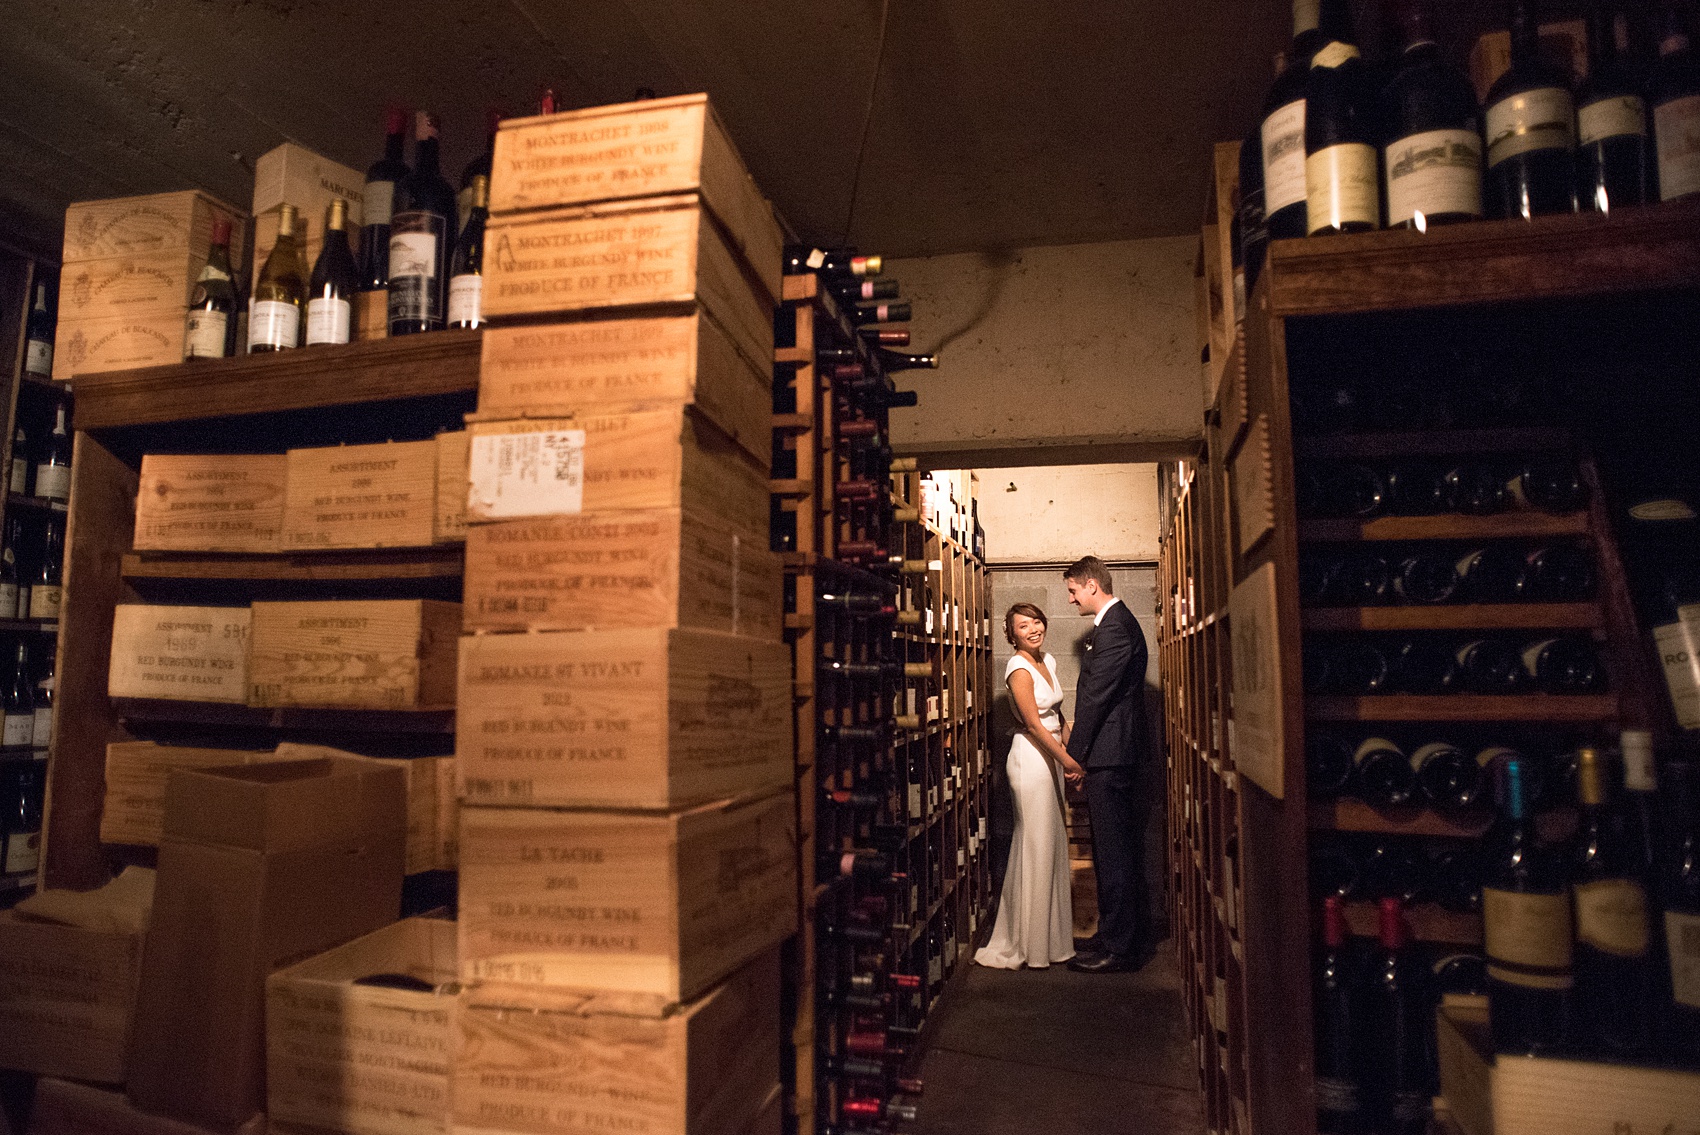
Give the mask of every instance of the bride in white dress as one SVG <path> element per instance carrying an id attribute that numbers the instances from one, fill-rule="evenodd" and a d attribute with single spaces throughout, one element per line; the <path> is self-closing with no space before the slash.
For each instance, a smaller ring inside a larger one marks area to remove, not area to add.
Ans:
<path id="1" fill-rule="evenodd" d="M 974 960 L 984 966 L 1007 969 L 1042 968 L 1074 957 L 1070 866 L 1063 808 L 1063 781 L 1084 775 L 1082 768 L 1065 752 L 1066 729 L 1059 706 L 1063 700 L 1054 657 L 1042 651 L 1048 621 L 1037 606 L 1016 603 L 1005 616 L 1006 638 L 1017 648 L 1004 673 L 1021 727 L 1014 736 L 1006 765 L 1014 803 L 1015 823 L 1007 870 L 989 944 L 977 951 Z"/>

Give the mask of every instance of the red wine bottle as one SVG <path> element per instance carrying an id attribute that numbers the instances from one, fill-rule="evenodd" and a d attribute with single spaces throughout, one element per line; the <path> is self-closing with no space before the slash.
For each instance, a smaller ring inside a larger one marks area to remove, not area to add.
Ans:
<path id="1" fill-rule="evenodd" d="M 1356 1135 L 1365 1130 L 1366 1120 L 1360 1052 L 1364 1039 L 1364 1023 L 1360 1014 L 1357 983 L 1350 958 L 1343 900 L 1338 895 L 1328 895 L 1323 902 L 1323 942 L 1317 969 L 1315 1005 L 1315 1090 L 1318 1110 L 1317 1129 L 1321 1135 Z"/>
<path id="2" fill-rule="evenodd" d="M 785 274 L 814 273 L 827 280 L 847 280 L 880 275 L 883 269 L 883 258 L 878 256 L 862 256 L 849 249 L 825 250 L 804 245 L 789 245 L 784 250 Z"/>
<path id="3" fill-rule="evenodd" d="M 1582 210 L 1609 213 L 1614 206 L 1638 205 L 1647 202 L 1648 143 L 1647 108 L 1629 64 L 1628 19 L 1604 0 L 1595 0 L 1588 14 L 1589 74 L 1577 90 L 1577 203 Z"/>
<path id="4" fill-rule="evenodd" d="M 1684 10 L 1677 0 L 1665 0 L 1662 12 L 1659 56 L 1650 85 L 1649 98 L 1654 125 L 1660 200 L 1670 201 L 1700 193 L 1700 61 L 1692 47 L 1691 32 Z"/>
<path id="5" fill-rule="evenodd" d="M 1326 734 L 1312 734 L 1305 739 L 1307 794 L 1314 798 L 1331 798 L 1344 794 L 1351 783 L 1354 766 L 1352 747 L 1340 738 Z"/>
<path id="6" fill-rule="evenodd" d="M 1485 776 L 1476 759 L 1452 743 L 1438 741 L 1426 744 L 1414 751 L 1411 758 L 1417 787 L 1423 800 L 1437 808 L 1452 810 L 1468 809 L 1479 801 Z"/>
<path id="7" fill-rule="evenodd" d="M 404 146 L 408 111 L 399 107 L 391 107 L 386 112 L 385 154 L 369 166 L 365 180 L 359 258 L 362 291 L 382 290 L 388 286 L 390 226 L 398 193 L 411 173 L 404 160 Z"/>
<path id="8" fill-rule="evenodd" d="M 221 358 L 231 355 L 236 308 L 236 295 L 228 252 L 231 230 L 230 220 L 220 217 L 214 221 L 212 243 L 207 262 L 200 273 L 187 310 L 184 343 L 184 359 Z"/>
<path id="9" fill-rule="evenodd" d="M 346 234 L 347 202 L 338 196 L 328 206 L 324 238 L 320 254 L 312 269 L 307 293 L 305 341 L 307 346 L 347 344 L 351 337 L 353 300 L 358 284 L 358 273 Z"/>
<path id="10" fill-rule="evenodd" d="M 1390 897 L 1379 900 L 1378 946 L 1371 977 L 1364 987 L 1362 1019 L 1372 1025 L 1365 1038 L 1369 1048 L 1365 1081 L 1374 1096 L 1372 1107 L 1382 1131 L 1411 1135 L 1427 1131 L 1432 1115 L 1431 1101 L 1437 1087 L 1432 999 L 1423 982 L 1424 970 L 1409 948 L 1410 936 L 1401 899 Z"/>
<path id="11" fill-rule="evenodd" d="M 1525 643 L 1521 653 L 1524 667 L 1523 684 L 1549 694 L 1583 694 L 1599 688 L 1603 683 L 1603 675 L 1597 651 L 1590 639 L 1578 635 L 1563 635 Z"/>
<path id="12" fill-rule="evenodd" d="M 1373 124 L 1373 104 L 1366 71 L 1356 44 L 1348 37 L 1335 37 L 1314 55 L 1307 88 L 1305 117 L 1307 232 L 1310 236 L 1369 231 L 1379 228 L 1382 214 Z"/>
<path id="13" fill-rule="evenodd" d="M 853 280 L 833 284 L 833 293 L 844 301 L 851 302 L 886 300 L 894 300 L 899 296 L 900 290 L 898 280 L 889 278 Z"/>
<path id="14" fill-rule="evenodd" d="M 1494 852 L 1484 871 L 1483 913 L 1490 996 L 1490 1024 L 1496 1050 L 1509 1053 L 1543 1053 L 1560 1048 L 1567 1038 L 1571 989 L 1574 985 L 1571 898 L 1564 861 L 1539 843 L 1535 827 L 1525 757 L 1512 757 L 1503 764 L 1501 829 L 1493 843 Z"/>
<path id="15" fill-rule="evenodd" d="M 854 307 L 849 312 L 853 322 L 859 325 L 875 323 L 904 322 L 910 320 L 912 313 L 909 302 L 883 303 Z"/>
<path id="16" fill-rule="evenodd" d="M 1539 58 L 1539 23 L 1534 0 L 1512 0 L 1510 24 L 1511 66 L 1490 88 L 1484 111 L 1487 146 L 1486 202 L 1492 217 L 1528 219 L 1545 214 L 1573 211 L 1575 182 L 1574 164 L 1575 114 L 1569 75 Z"/>
<path id="17" fill-rule="evenodd" d="M 1520 653 L 1509 641 L 1493 638 L 1468 640 L 1457 648 L 1456 656 L 1459 668 L 1459 685 L 1465 691 L 1481 694 L 1505 694 L 1515 692 L 1524 680 L 1524 663 Z"/>
<path id="18" fill-rule="evenodd" d="M 911 332 L 907 329 L 893 329 L 869 327 L 860 327 L 858 332 L 866 342 L 883 347 L 894 347 L 909 346 L 911 339 Z"/>
<path id="19" fill-rule="evenodd" d="M 1478 101 L 1466 75 L 1446 57 L 1434 39 L 1428 0 L 1401 0 L 1397 10 L 1404 45 L 1396 73 L 1382 94 L 1381 103 L 1386 140 L 1381 155 L 1387 190 L 1387 225 L 1425 231 L 1431 226 L 1481 218 L 1483 212 L 1482 183 L 1483 148 Z"/>
<path id="20" fill-rule="evenodd" d="M 1306 95 L 1313 57 L 1331 40 L 1351 41 L 1349 9 L 1343 0 L 1293 0 L 1294 38 L 1287 54 L 1287 68 L 1273 84 L 1263 106 L 1258 135 L 1261 152 L 1267 234 L 1271 240 L 1307 235 Z"/>
<path id="21" fill-rule="evenodd" d="M 939 356 L 933 353 L 921 354 L 905 354 L 879 348 L 876 355 L 883 369 L 887 374 L 910 369 L 937 369 L 939 365 Z M 900 405 L 896 401 L 889 405 Z"/>
<path id="22" fill-rule="evenodd" d="M 420 110 L 415 119 L 415 167 L 405 183 L 397 211 L 391 220 L 389 279 L 389 335 L 394 336 L 442 329 L 444 325 L 447 279 L 455 235 L 451 228 L 456 214 L 455 193 L 439 169 L 439 127 L 436 115 Z"/>

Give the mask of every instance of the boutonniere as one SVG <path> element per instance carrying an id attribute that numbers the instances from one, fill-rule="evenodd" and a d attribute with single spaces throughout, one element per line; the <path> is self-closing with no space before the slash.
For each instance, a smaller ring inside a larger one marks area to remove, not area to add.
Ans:
<path id="1" fill-rule="evenodd" d="M 1085 650 L 1089 652 L 1093 649 L 1093 643 L 1089 642 L 1085 644 Z"/>

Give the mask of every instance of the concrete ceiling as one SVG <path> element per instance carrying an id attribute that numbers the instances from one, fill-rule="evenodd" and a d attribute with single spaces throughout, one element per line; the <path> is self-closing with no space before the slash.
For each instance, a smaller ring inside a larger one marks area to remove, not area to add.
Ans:
<path id="1" fill-rule="evenodd" d="M 441 111 L 450 179 L 481 146 L 485 106 L 530 112 L 542 87 L 554 85 L 566 107 L 626 100 L 640 85 L 668 94 L 707 89 L 762 186 L 801 237 L 899 256 L 1183 234 L 1198 225 L 1212 143 L 1245 130 L 1268 82 L 1269 57 L 1289 35 L 1286 0 L 1202 0 L 1184 5 L 1138 0 L 432 0 L 333 3 L 328 0 L 0 0 L 0 238 L 55 251 L 67 202 L 198 186 L 240 206 L 250 201 L 254 157 L 289 139 L 363 170 L 381 148 L 382 108 L 390 99 Z"/>

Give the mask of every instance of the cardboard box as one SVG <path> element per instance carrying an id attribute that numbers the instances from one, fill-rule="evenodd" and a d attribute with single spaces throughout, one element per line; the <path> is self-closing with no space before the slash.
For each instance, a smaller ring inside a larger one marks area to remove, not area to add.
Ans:
<path id="1" fill-rule="evenodd" d="M 79 375 L 162 365 L 174 365 L 183 362 L 186 310 L 173 313 L 127 316 L 86 320 L 60 320 L 57 329 L 52 378 L 59 381 L 67 381 Z"/>
<path id="2" fill-rule="evenodd" d="M 265 980 L 276 969 L 397 921 L 406 848 L 403 774 L 365 761 L 324 759 L 174 772 L 168 782 L 164 836 L 160 846 L 152 928 L 143 958 L 128 1085 L 131 1100 L 144 1110 L 224 1129 L 246 1121 L 265 1105 Z"/>
<path id="3" fill-rule="evenodd" d="M 691 314 L 571 322 L 486 330 L 482 341 L 478 414 L 485 419 L 562 417 L 580 413 L 630 408 L 633 404 L 689 404 L 734 440 L 765 470 L 772 458 L 770 358 L 748 360 L 714 316 L 701 309 Z"/>
<path id="4" fill-rule="evenodd" d="M 438 511 L 437 441 L 423 441 L 289 450 L 286 465 L 286 496 L 282 542 L 285 550 L 430 546 L 434 542 Z"/>
<path id="5" fill-rule="evenodd" d="M 764 797 L 717 802 L 674 813 L 652 814 L 601 811 L 465 807 L 462 812 L 459 945 L 463 979 L 479 983 L 590 990 L 654 1012 L 697 995 L 796 930 L 796 826 L 793 795 L 788 791 Z"/>
<path id="6" fill-rule="evenodd" d="M 485 1132 L 530 1135 L 589 1135 L 625 1129 L 654 1135 L 718 1135 L 745 1130 L 769 1102 L 778 1083 L 777 1053 L 780 1045 L 780 983 L 777 950 L 770 950 L 702 997 L 666 1015 L 636 1013 L 613 998 L 571 997 L 478 988 L 463 994 L 459 1019 L 460 1041 L 453 1082 L 454 1130 L 465 1135 Z"/>
<path id="7" fill-rule="evenodd" d="M 431 600 L 332 600 L 254 603 L 249 671 L 249 704 L 259 706 L 308 706 L 387 709 L 443 708 L 454 704 L 457 641 L 461 622 L 461 604 Z"/>
<path id="8" fill-rule="evenodd" d="M 712 312 L 746 357 L 757 362 L 773 358 L 773 309 L 779 296 L 752 273 L 694 194 L 604 205 L 567 207 L 491 218 L 486 234 L 483 303 L 484 317 L 499 322 L 507 317 L 574 313 L 652 304 L 700 302 Z"/>
<path id="9" fill-rule="evenodd" d="M 136 1109 L 122 1093 L 45 1077 L 37 1082 L 28 1135 L 209 1135 L 204 1129 L 164 1117 L 149 1115 Z M 257 1116 L 231 1135 L 267 1135 L 265 1117 Z"/>
<path id="10" fill-rule="evenodd" d="M 770 499 L 765 472 L 723 433 L 688 407 L 677 406 L 581 415 L 558 419 L 474 423 L 471 427 L 468 515 L 469 523 L 631 509 L 687 508 L 700 516 L 722 519 L 731 530 L 762 542 L 769 539 Z"/>
<path id="11" fill-rule="evenodd" d="M 449 1118 L 449 1086 L 458 988 L 454 922 L 412 917 L 274 974 L 267 981 L 267 1109 L 271 1121 L 360 1135 L 408 1135 L 446 1130 Z M 439 987 L 435 992 L 424 992 L 355 984 L 355 980 L 378 974 L 404 974 Z"/>
<path id="12" fill-rule="evenodd" d="M 133 545 L 137 550 L 266 553 L 279 551 L 284 511 L 286 458 L 282 455 L 147 455 L 142 458 Z"/>
<path id="13" fill-rule="evenodd" d="M 272 751 L 211 748 L 161 744 L 150 741 L 127 741 L 108 743 L 105 766 L 105 791 L 99 838 L 103 843 L 145 846 L 157 846 L 163 834 L 166 784 L 173 769 L 217 768 L 267 762 L 277 759 Z"/>
<path id="14" fill-rule="evenodd" d="M 176 253 L 197 257 L 203 264 L 210 249 L 214 222 L 221 218 L 232 222 L 231 259 L 233 266 L 241 264 L 246 213 L 198 189 L 174 192 L 72 203 L 66 210 L 62 263 L 66 266 L 86 261 Z"/>
<path id="15" fill-rule="evenodd" d="M 0 1068 L 115 1084 L 124 1082 L 143 935 L 95 930 L 27 919 L 8 911 L 0 913 Z"/>
<path id="16" fill-rule="evenodd" d="M 405 872 L 410 875 L 431 870 L 452 869 L 454 863 L 443 861 L 441 832 L 442 788 L 445 777 L 442 765 L 448 764 L 448 801 L 453 802 L 452 757 L 371 757 L 321 745 L 285 742 L 277 746 L 273 760 L 295 760 L 337 758 L 369 761 L 400 770 L 403 776 L 407 823 Z"/>
<path id="17" fill-rule="evenodd" d="M 436 471 L 437 483 L 433 541 L 438 544 L 464 543 L 466 536 L 466 508 L 468 492 L 469 434 L 465 430 L 441 432 L 437 437 Z"/>
<path id="18" fill-rule="evenodd" d="M 687 630 L 629 629 L 623 630 L 468 636 L 461 644 L 456 745 L 461 796 L 468 804 L 581 807 L 669 808 L 789 786 L 794 775 L 790 656 L 783 644 Z"/>
<path id="19" fill-rule="evenodd" d="M 558 630 L 633 627 L 682 627 L 777 641 L 783 636 L 783 566 L 765 543 L 726 530 L 726 525 L 677 509 L 619 511 L 473 525 L 468 533 L 464 591 L 466 630 Z"/>
<path id="20" fill-rule="evenodd" d="M 1494 1055 L 1485 998 L 1448 997 L 1437 1014 L 1437 1035 L 1442 1093 L 1452 1118 L 1467 1135 L 1599 1135 L 1603 1133 L 1682 1132 L 1700 1121 L 1700 1072 L 1542 1057 Z"/>
<path id="21" fill-rule="evenodd" d="M 248 686 L 248 641 L 251 618 L 249 608 L 120 604 L 115 607 L 108 689 L 109 696 L 245 704 Z"/>

